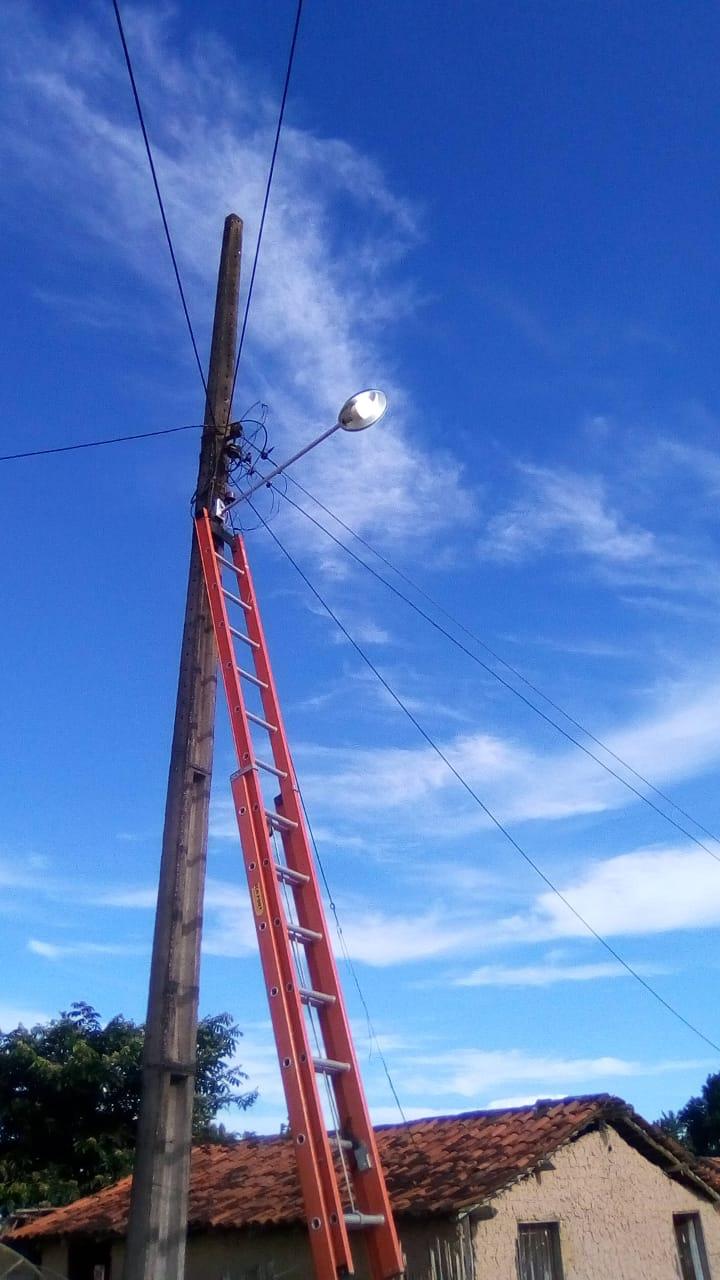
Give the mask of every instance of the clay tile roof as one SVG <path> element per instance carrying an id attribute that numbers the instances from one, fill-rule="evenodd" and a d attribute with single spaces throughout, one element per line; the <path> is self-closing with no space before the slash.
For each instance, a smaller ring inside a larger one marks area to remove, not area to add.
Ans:
<path id="1" fill-rule="evenodd" d="M 532 1170 L 556 1150 L 593 1126 L 610 1123 L 647 1155 L 712 1199 L 720 1199 L 720 1176 L 714 1170 L 714 1178 L 683 1149 L 637 1115 L 627 1104 L 607 1094 L 536 1103 L 527 1107 L 435 1117 L 379 1127 L 376 1132 L 394 1211 L 399 1216 L 447 1215 L 477 1205 Z M 209 1145 L 193 1149 L 188 1223 L 191 1230 L 228 1229 L 255 1226 L 288 1225 L 304 1220 L 290 1138 L 247 1138 L 227 1146 Z M 46 1215 L 4 1237 L 10 1240 L 77 1234 L 122 1236 L 126 1228 L 131 1178 L 127 1178 L 113 1186 Z"/>

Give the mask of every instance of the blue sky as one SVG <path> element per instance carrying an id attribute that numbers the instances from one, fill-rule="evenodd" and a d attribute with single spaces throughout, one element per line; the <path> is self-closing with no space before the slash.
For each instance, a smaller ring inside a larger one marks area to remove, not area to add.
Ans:
<path id="1" fill-rule="evenodd" d="M 335 5 L 312 0 L 306 7 L 235 408 L 265 400 L 277 457 L 305 442 L 359 386 L 383 385 L 393 405 L 384 424 L 360 438 L 337 437 L 298 467 L 298 478 L 462 621 L 712 831 L 720 828 L 720 688 L 716 517 L 720 489 L 716 169 L 720 16 L 710 3 L 496 3 Z M 569 1092 L 618 1091 L 651 1117 L 683 1101 L 718 1064 L 714 1054 L 620 970 L 485 819 L 339 636 L 263 532 L 253 532 L 250 549 L 295 756 L 350 950 L 400 1098 L 409 1116 Z M 0 1027 L 50 1014 L 82 998 L 107 1015 L 143 1016 L 198 443 L 189 433 L 165 439 L 0 466 L 5 521 L 0 878 Z M 203 401 L 172 279 L 109 6 L 33 2 L 4 5 L 0 106 L 4 452 L 197 422 Z M 475 789 L 588 920 L 685 1016 L 715 1039 L 720 865 L 613 780 L 364 573 L 301 517 L 286 508 L 273 525 L 360 642 Z M 126 5 L 126 25 L 195 326 L 206 354 L 222 218 L 232 208 L 246 219 L 246 270 L 254 242 L 294 6 Z M 216 758 L 203 975 L 203 1010 L 230 1009 L 244 1030 L 241 1058 L 262 1094 L 249 1124 L 273 1130 L 284 1115 L 229 799 L 230 747 L 222 716 Z M 350 979 L 346 987 L 375 1116 L 398 1117 Z"/>

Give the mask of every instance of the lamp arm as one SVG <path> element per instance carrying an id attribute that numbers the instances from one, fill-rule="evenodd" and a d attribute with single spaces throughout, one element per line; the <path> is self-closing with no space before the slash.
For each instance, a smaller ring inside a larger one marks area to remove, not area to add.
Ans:
<path id="1" fill-rule="evenodd" d="M 226 510 L 232 508 L 250 497 L 260 489 L 270 484 L 274 478 L 283 472 L 290 466 L 332 435 L 341 428 L 341 424 L 337 422 L 323 433 L 265 476 L 258 481 L 247 490 L 239 494 L 231 503 L 227 504 Z"/>

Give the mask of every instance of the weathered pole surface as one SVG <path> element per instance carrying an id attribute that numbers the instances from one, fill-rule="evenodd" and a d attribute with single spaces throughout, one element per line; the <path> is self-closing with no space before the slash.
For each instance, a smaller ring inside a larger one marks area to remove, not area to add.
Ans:
<path id="1" fill-rule="evenodd" d="M 193 536 L 166 806 L 161 864 L 151 968 L 143 1066 L 143 1085 L 124 1274 L 126 1280 L 182 1280 L 184 1271 L 196 1054 L 200 959 L 216 692 L 216 650 L 197 544 Z M 237 327 L 242 221 L 230 214 L 225 223 L 219 271 L 196 499 L 198 509 L 208 505 L 227 474 L 223 454 L 229 419 Z"/>

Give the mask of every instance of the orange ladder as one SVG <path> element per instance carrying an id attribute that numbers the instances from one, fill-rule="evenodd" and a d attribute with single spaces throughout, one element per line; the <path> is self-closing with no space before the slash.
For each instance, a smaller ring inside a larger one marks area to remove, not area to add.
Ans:
<path id="1" fill-rule="evenodd" d="M 241 843 L 317 1280 L 335 1280 L 354 1271 L 348 1231 L 361 1231 L 366 1244 L 372 1280 L 391 1280 L 403 1274 L 403 1262 L 361 1079 L 320 894 L 320 890 L 243 539 L 232 535 L 204 511 L 195 524 L 239 768 L 230 780 Z M 328 1133 L 319 1091 L 320 1079 L 325 1079 L 334 1132 Z M 270 743 L 264 759 L 256 753 L 253 730 Z M 270 779 L 279 792 L 270 806 L 262 788 Z M 246 647 L 251 659 L 238 661 L 236 642 Z M 232 591 L 225 584 L 224 574 L 232 576 Z"/>

